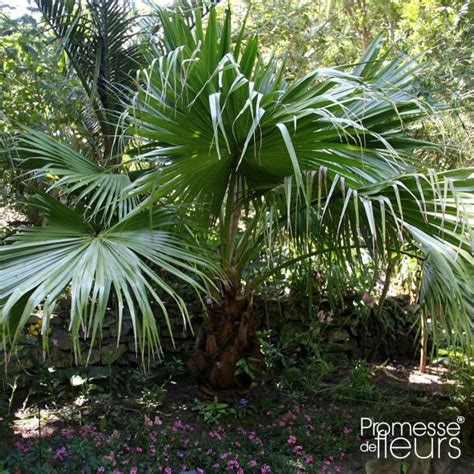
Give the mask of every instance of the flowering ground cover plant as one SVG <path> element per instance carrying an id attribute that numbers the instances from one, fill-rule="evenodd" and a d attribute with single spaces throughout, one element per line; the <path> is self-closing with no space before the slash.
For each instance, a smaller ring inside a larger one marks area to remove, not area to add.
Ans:
<path id="1" fill-rule="evenodd" d="M 329 408 L 303 407 L 297 403 L 287 408 L 280 406 L 238 421 L 228 418 L 217 424 L 203 426 L 198 424 L 195 416 L 185 412 L 183 417 L 159 414 L 152 418 L 137 415 L 133 424 L 124 429 L 101 430 L 98 423 L 59 429 L 54 435 L 44 439 L 41 446 L 36 439 L 24 439 L 16 442 L 6 462 L 6 466 L 14 472 L 69 472 L 138 473 L 157 472 L 169 474 L 192 470 L 198 473 L 211 472 L 259 473 L 288 472 L 342 472 L 340 465 L 360 442 L 357 433 L 358 418 L 354 417 L 351 410 L 340 410 L 333 405 Z M 334 410 L 339 410 L 339 418 L 334 417 Z M 42 459 L 42 465 L 38 466 L 39 455 Z"/>
<path id="2" fill-rule="evenodd" d="M 79 392 L 73 387 L 60 398 L 53 395 L 50 401 L 24 402 L 20 394 L 14 394 L 19 411 L 12 417 L 15 434 L 0 435 L 0 473 L 33 474 L 56 472 L 126 474 L 158 473 L 171 474 L 192 473 L 281 474 L 318 473 L 322 474 L 364 472 L 366 461 L 374 456 L 360 453 L 360 446 L 371 437 L 360 436 L 360 418 L 375 417 L 386 422 L 401 421 L 400 406 L 404 406 L 403 421 L 449 420 L 457 415 L 446 411 L 448 397 L 442 385 L 420 388 L 395 383 L 393 377 L 387 377 L 383 367 L 359 365 L 357 370 L 348 372 L 347 368 L 324 378 L 324 384 L 310 385 L 305 389 L 280 389 L 272 382 L 263 383 L 250 398 L 228 403 L 196 399 L 198 389 L 189 387 L 186 377 L 174 375 L 163 389 L 164 395 L 153 404 L 138 393 L 158 392 L 153 378 L 142 378 L 141 383 L 133 372 L 121 376 L 133 380 L 132 391 L 116 379 L 102 380 L 102 390 L 85 389 Z M 400 380 L 409 373 L 399 372 Z M 464 442 L 463 449 L 468 454 L 468 446 Z M 26 410 L 20 406 L 30 404 Z"/>

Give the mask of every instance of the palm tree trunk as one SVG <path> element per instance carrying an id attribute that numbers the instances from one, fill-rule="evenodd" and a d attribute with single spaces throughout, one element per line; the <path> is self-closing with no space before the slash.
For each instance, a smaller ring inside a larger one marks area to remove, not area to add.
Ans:
<path id="1" fill-rule="evenodd" d="M 222 271 L 226 279 L 220 283 L 221 293 L 206 309 L 208 317 L 201 328 L 197 341 L 195 351 L 188 364 L 189 369 L 196 377 L 202 392 L 213 396 L 216 395 L 224 397 L 247 391 L 252 383 L 252 373 L 257 373 L 261 367 L 260 346 L 256 331 L 255 313 L 251 295 L 245 297 L 240 294 L 242 275 L 235 269 L 241 267 L 236 249 L 236 243 L 238 236 L 238 229 L 242 208 L 242 183 L 234 172 L 230 179 L 225 208 L 220 218 L 220 251 Z M 239 361 L 244 361 L 246 370 L 239 367 Z"/>
<path id="2" fill-rule="evenodd" d="M 252 373 L 257 374 L 261 369 L 261 360 L 260 345 L 257 334 L 255 311 L 251 302 L 238 301 L 235 292 L 231 292 L 221 303 L 207 308 L 209 317 L 202 326 L 198 336 L 194 353 L 188 363 L 188 367 L 197 380 L 201 391 L 206 395 L 224 398 L 244 393 L 248 391 L 253 381 Z M 240 370 L 239 365 L 240 360 L 245 360 L 247 371 Z"/>

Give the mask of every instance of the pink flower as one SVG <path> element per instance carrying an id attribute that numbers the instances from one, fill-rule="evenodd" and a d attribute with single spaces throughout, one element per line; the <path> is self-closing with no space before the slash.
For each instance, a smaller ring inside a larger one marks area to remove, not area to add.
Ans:
<path id="1" fill-rule="evenodd" d="M 164 473 L 167 474 L 172 474 L 172 469 L 170 467 L 166 467 L 164 470 Z"/>
<path id="2" fill-rule="evenodd" d="M 24 441 L 17 441 L 15 444 L 15 446 L 20 452 L 24 454 L 28 452 L 31 448 L 31 446 L 27 443 L 22 442 Z"/>
<path id="3" fill-rule="evenodd" d="M 261 470 L 261 474 L 267 474 L 271 473 L 271 469 L 269 465 L 266 464 L 262 466 Z"/>
<path id="4" fill-rule="evenodd" d="M 305 462 L 309 464 L 312 464 L 313 462 L 313 456 L 311 455 L 306 455 L 304 458 Z"/>
<path id="5" fill-rule="evenodd" d="M 257 466 L 257 462 L 256 460 L 252 460 L 249 462 L 249 466 L 252 468 L 255 468 Z"/>
<path id="6" fill-rule="evenodd" d="M 328 465 L 332 464 L 333 461 L 332 460 L 330 456 L 329 458 L 324 461 L 324 464 Z"/>
<path id="7" fill-rule="evenodd" d="M 101 473 L 105 472 L 106 468 L 105 470 L 105 467 L 101 466 L 97 468 L 97 472 Z"/>
<path id="8" fill-rule="evenodd" d="M 352 431 L 349 427 L 345 426 L 343 430 L 344 434 L 350 434 Z"/>
<path id="9" fill-rule="evenodd" d="M 110 462 L 111 462 L 112 466 L 115 466 L 116 462 L 115 458 L 115 454 L 112 450 L 107 456 L 104 456 L 104 459 Z"/>
<path id="10" fill-rule="evenodd" d="M 287 442 L 289 444 L 296 444 L 297 440 L 296 436 L 291 435 L 288 439 Z"/>
<path id="11" fill-rule="evenodd" d="M 365 305 L 370 308 L 372 308 L 375 304 L 375 298 L 367 293 L 368 292 L 365 292 L 362 297 L 362 300 Z"/>
<path id="12" fill-rule="evenodd" d="M 303 454 L 304 448 L 303 450 L 303 446 L 299 445 L 298 445 L 294 447 L 293 451 L 295 454 L 299 454 L 299 455 Z"/>
<path id="13" fill-rule="evenodd" d="M 67 439 L 71 439 L 74 435 L 74 431 L 72 429 L 66 428 L 64 429 L 62 429 L 61 433 L 63 437 Z"/>
<path id="14" fill-rule="evenodd" d="M 113 431 L 109 437 L 109 441 L 113 440 L 121 438 L 120 437 L 120 432 L 117 430 L 113 430 Z"/>
<path id="15" fill-rule="evenodd" d="M 234 468 L 237 469 L 240 467 L 239 462 L 236 460 L 232 459 L 227 462 L 227 470 L 233 470 Z"/>
<path id="16" fill-rule="evenodd" d="M 60 447 L 56 452 L 54 458 L 59 461 L 63 461 L 67 455 L 67 449 L 64 447 Z"/>
<path id="17" fill-rule="evenodd" d="M 154 421 L 154 425 L 159 426 L 163 425 L 162 424 L 162 423 L 161 419 L 157 416 L 155 416 Z"/>
<path id="18" fill-rule="evenodd" d="M 129 472 L 129 474 L 136 474 L 138 473 L 138 469 L 136 467 L 132 467 Z"/>
<path id="19" fill-rule="evenodd" d="M 222 435 L 216 431 L 211 431 L 210 433 L 209 431 L 209 436 L 214 439 L 219 440 L 219 441 L 222 440 Z"/>
<path id="20" fill-rule="evenodd" d="M 88 425 L 84 425 L 80 430 L 80 435 L 85 438 L 86 437 L 87 437 L 95 431 L 95 427 L 90 424 L 86 424 Z"/>

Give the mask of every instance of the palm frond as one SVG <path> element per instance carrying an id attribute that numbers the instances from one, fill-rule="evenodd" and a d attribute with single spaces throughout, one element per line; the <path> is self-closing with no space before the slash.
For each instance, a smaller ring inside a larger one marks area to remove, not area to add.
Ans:
<path id="1" fill-rule="evenodd" d="M 135 27 L 136 20 L 132 15 L 128 2 L 120 0 L 105 0 L 80 2 L 82 0 L 36 0 L 37 5 L 54 34 L 61 42 L 89 98 L 94 114 L 94 118 L 101 130 L 105 157 L 109 158 L 111 152 L 113 135 L 120 124 L 120 116 L 124 109 L 125 100 L 135 79 L 135 73 L 143 64 L 144 58 L 139 45 L 134 39 L 136 34 Z M 89 130 L 97 127 L 90 118 L 86 121 L 89 125 Z"/>
<path id="2" fill-rule="evenodd" d="M 284 83 L 279 66 L 272 61 L 265 63 L 259 58 L 256 39 L 250 39 L 246 45 L 232 43 L 229 11 L 220 27 L 214 12 L 210 13 L 206 32 L 200 26 L 191 31 L 181 18 L 162 10 L 162 22 L 168 54 L 156 60 L 143 76 L 142 87 L 135 100 L 131 132 L 146 139 L 141 151 L 144 158 L 162 163 L 156 171 L 137 183 L 137 192 L 157 190 L 155 198 L 173 192 L 182 200 L 207 202 L 213 214 L 218 214 L 232 175 L 238 175 L 250 193 L 267 191 L 278 185 L 290 174 L 302 184 L 301 172 L 325 167 L 332 176 L 343 175 L 348 185 L 356 187 L 395 176 L 401 172 L 415 170 L 407 152 L 414 147 L 431 146 L 406 136 L 405 129 L 410 123 L 426 115 L 427 111 L 413 93 L 410 80 L 417 71 L 412 63 L 397 60 L 387 65 L 382 63 L 365 75 L 356 68 L 352 74 L 334 69 L 317 70 L 292 84 Z"/>
<path id="3" fill-rule="evenodd" d="M 27 129 L 15 149 L 25 157 L 19 164 L 24 169 L 32 170 L 33 176 L 37 178 L 49 178 L 53 181 L 48 190 L 58 189 L 64 196 L 71 198 L 70 202 L 75 206 L 82 205 L 82 214 L 86 216 L 88 220 L 98 220 L 108 225 L 115 219 L 123 219 L 134 210 L 138 203 L 137 199 L 128 195 L 128 187 L 132 184 L 129 175 L 112 166 L 104 167 L 68 146 L 53 139 L 44 133 Z"/>
<path id="4" fill-rule="evenodd" d="M 49 222 L 46 227 L 24 229 L 9 239 L 9 244 L 0 247 L 0 325 L 4 330 L 9 342 L 14 343 L 20 331 L 34 310 L 41 305 L 43 313 L 42 335 L 47 335 L 51 316 L 58 298 L 67 291 L 71 294 L 70 325 L 76 355 L 80 355 L 79 332 L 93 340 L 101 335 L 102 322 L 113 295 L 117 308 L 118 325 L 121 327 L 124 310 L 128 309 L 133 325 L 136 343 L 144 357 L 146 353 L 159 354 L 160 348 L 159 328 L 166 326 L 172 336 L 170 320 L 162 294 L 170 295 L 180 310 L 186 325 L 189 321 L 185 303 L 167 282 L 163 272 L 187 283 L 197 290 L 203 291 L 203 285 L 211 284 L 210 278 L 215 268 L 202 254 L 165 229 L 171 224 L 167 210 L 155 210 L 151 219 L 149 214 L 134 216 L 97 231 L 76 212 L 44 194 L 35 196 L 34 203 L 47 215 Z M 156 315 L 157 307 L 161 310 L 163 321 L 159 321 Z"/>
<path id="5" fill-rule="evenodd" d="M 261 238 L 240 233 L 243 245 L 228 243 L 236 234 L 228 230 L 237 210 L 259 196 L 273 200 L 277 193 L 277 226 L 286 227 L 287 236 L 300 237 L 305 246 L 307 235 L 313 235 L 316 252 L 328 249 L 341 263 L 359 258 L 363 247 L 377 260 L 383 260 L 390 251 L 399 254 L 410 250 L 424 260 L 424 279 L 421 296 L 424 307 L 451 338 L 455 333 L 465 347 L 472 346 L 472 225 L 472 170 L 457 170 L 446 174 L 418 169 L 416 150 L 437 146 L 415 139 L 410 131 L 423 119 L 429 116 L 435 106 L 418 99 L 414 85 L 419 69 L 414 60 L 401 56 L 391 59 L 382 53 L 382 37 L 376 39 L 352 71 L 337 69 L 318 69 L 291 83 L 284 82 L 282 68 L 272 60 L 265 62 L 260 58 L 255 37 L 242 44 L 242 33 L 234 43 L 230 33 L 230 12 L 220 23 L 212 10 L 205 29 L 198 15 L 193 31 L 181 17 L 162 9 L 161 15 L 166 55 L 156 59 L 144 73 L 131 113 L 131 133 L 142 138 L 141 159 L 156 162 L 156 168 L 134 183 L 135 192 L 147 194 L 149 204 L 163 197 L 206 207 L 208 213 L 219 219 L 223 240 L 222 249 L 233 248 L 233 268 L 243 269 L 249 258 L 248 242 L 262 242 Z M 442 291 L 442 278 L 449 278 L 449 295 Z"/>

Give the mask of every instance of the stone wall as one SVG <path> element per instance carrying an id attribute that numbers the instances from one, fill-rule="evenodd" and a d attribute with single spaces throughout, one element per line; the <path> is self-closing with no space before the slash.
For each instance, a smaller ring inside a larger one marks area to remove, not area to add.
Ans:
<path id="1" fill-rule="evenodd" d="M 328 307 L 319 309 L 316 316 L 310 320 L 305 299 L 291 298 L 257 298 L 255 302 L 260 330 L 268 330 L 276 342 L 283 331 L 287 338 L 310 331 L 315 331 L 327 359 L 334 364 L 345 364 L 360 358 L 377 359 L 414 357 L 414 333 L 409 331 L 413 323 L 413 317 L 407 309 L 407 302 L 402 300 L 387 300 L 386 305 L 387 312 L 394 315 L 393 319 L 398 325 L 393 326 L 390 333 L 384 335 L 374 314 L 369 314 L 366 321 L 362 321 L 353 314 L 350 302 L 345 310 L 334 314 Z M 120 341 L 117 341 L 118 329 L 115 314 L 111 309 L 104 321 L 101 340 L 96 341 L 90 353 L 88 366 L 130 365 L 135 366 L 140 364 L 140 356 L 136 354 L 131 317 L 125 313 L 123 318 Z M 49 347 L 46 359 L 49 366 L 61 369 L 76 366 L 74 358 L 71 339 L 67 329 L 68 320 L 66 309 L 61 316 L 53 317 L 50 324 Z M 175 346 L 164 324 L 161 336 L 162 346 L 166 357 L 172 355 L 184 358 L 191 353 L 195 338 L 189 325 L 185 325 L 177 307 L 170 303 L 168 307 L 169 315 L 172 323 Z M 11 357 L 8 367 L 9 374 L 34 367 L 43 360 L 43 352 L 41 346 L 41 336 L 26 334 L 21 337 L 17 352 Z M 196 333 L 203 318 L 202 304 L 189 294 L 188 310 L 192 316 L 192 325 Z M 78 365 L 85 364 L 90 348 L 89 341 L 81 341 L 82 359 Z M 32 315 L 27 326 L 27 332 L 31 332 L 41 321 L 40 317 Z"/>

